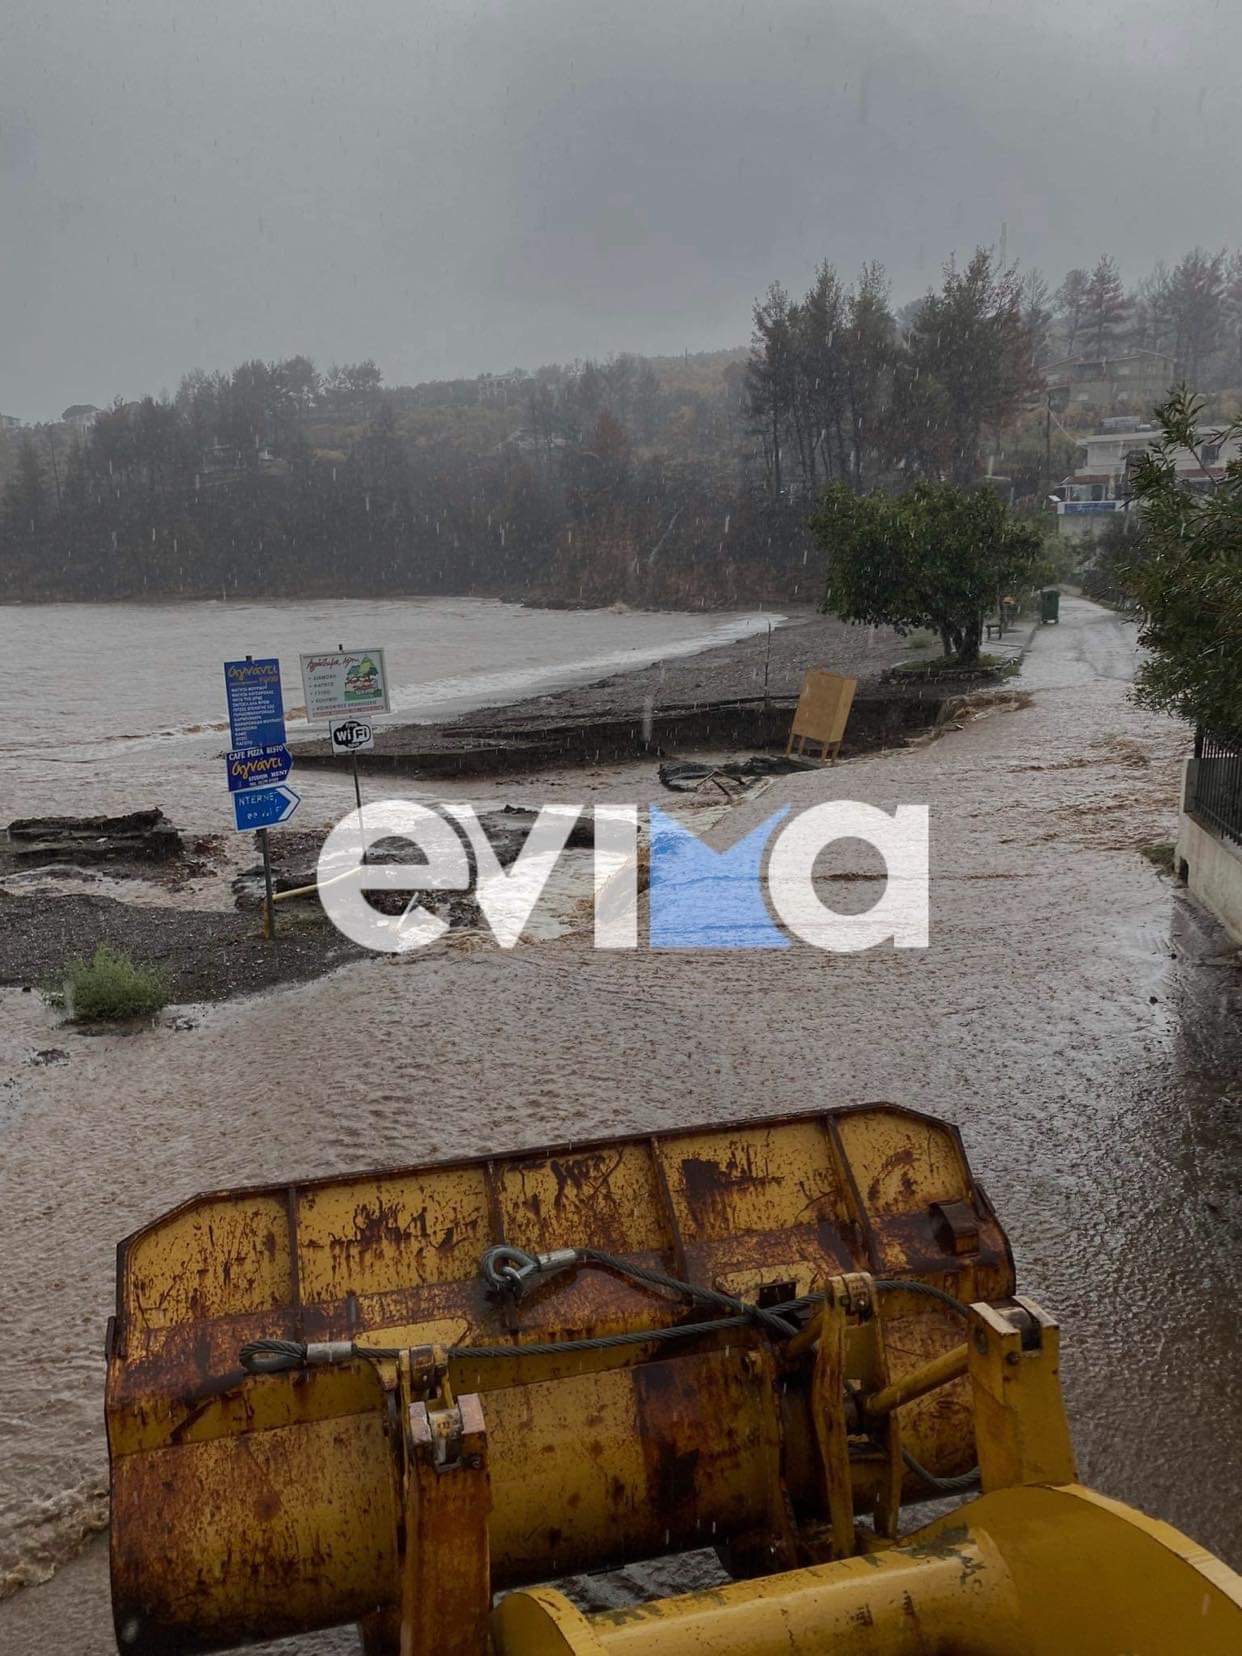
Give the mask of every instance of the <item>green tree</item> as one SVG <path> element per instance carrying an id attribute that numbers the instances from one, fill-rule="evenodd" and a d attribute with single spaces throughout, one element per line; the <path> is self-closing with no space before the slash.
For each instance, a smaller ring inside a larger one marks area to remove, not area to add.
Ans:
<path id="1" fill-rule="evenodd" d="M 1072 357 L 1079 353 L 1082 342 L 1081 337 L 1084 315 L 1086 291 L 1089 281 L 1088 272 L 1077 267 L 1068 271 L 1054 297 L 1054 310 L 1060 334 L 1060 346 L 1066 357 Z"/>
<path id="2" fill-rule="evenodd" d="M 932 627 L 941 637 L 945 655 L 966 666 L 978 660 L 984 617 L 1003 595 L 1028 589 L 1038 577 L 1043 559 L 1040 534 L 1013 517 L 990 489 L 963 489 L 946 483 L 920 483 L 902 496 L 855 495 L 842 485 L 830 487 L 810 525 L 827 558 L 827 583 L 821 608 L 848 621 L 891 626 L 902 634 L 921 627 Z"/>
<path id="3" fill-rule="evenodd" d="M 941 289 L 924 297 L 907 336 L 896 417 L 899 444 L 907 460 L 919 470 L 966 486 L 978 480 L 982 470 L 981 450 L 985 433 L 994 436 L 1013 416 L 1035 383 L 1031 336 L 1023 321 L 1020 285 L 1014 270 L 996 270 L 990 250 L 979 247 L 963 271 L 948 264 Z"/>
<path id="4" fill-rule="evenodd" d="M 1149 275 L 1140 281 L 1132 302 L 1131 344 L 1138 349 L 1169 355 L 1173 354 L 1175 338 L 1172 310 L 1171 278 L 1165 262 L 1159 260 Z"/>
<path id="5" fill-rule="evenodd" d="M 833 268 L 824 262 L 816 272 L 816 279 L 799 307 L 797 400 L 803 411 L 802 423 L 810 437 L 807 447 L 807 482 L 814 489 L 820 470 L 826 480 L 835 473 L 844 477 L 847 470 L 843 428 L 844 396 L 844 329 L 846 325 L 847 296 Z"/>
<path id="6" fill-rule="evenodd" d="M 1200 383 L 1208 360 L 1224 339 L 1226 307 L 1226 258 L 1223 251 L 1212 256 L 1196 247 L 1177 264 L 1170 279 L 1169 302 L 1174 334 L 1177 370 L 1182 380 L 1190 384 Z"/>
<path id="7" fill-rule="evenodd" d="M 4 501 L 5 514 L 15 535 L 28 537 L 32 542 L 45 527 L 50 514 L 50 505 L 41 462 L 32 437 L 27 433 L 19 447 L 16 471 L 7 488 Z"/>
<path id="8" fill-rule="evenodd" d="M 762 302 L 755 304 L 753 315 L 752 353 L 747 368 L 748 409 L 763 446 L 773 496 L 779 498 L 783 488 L 783 445 L 795 395 L 797 308 L 782 285 L 774 281 Z"/>
<path id="9" fill-rule="evenodd" d="M 842 343 L 844 404 L 850 474 L 854 487 L 860 490 L 874 473 L 872 469 L 886 437 L 886 427 L 892 395 L 892 371 L 897 352 L 896 322 L 890 307 L 890 285 L 884 266 L 874 261 L 864 265 L 846 301 Z"/>
<path id="10" fill-rule="evenodd" d="M 379 405 L 383 374 L 373 360 L 369 358 L 357 364 L 332 365 L 327 376 L 317 386 L 317 394 L 322 394 L 333 409 L 341 413 L 364 417 L 373 413 Z"/>
<path id="11" fill-rule="evenodd" d="M 1098 360 L 1106 358 L 1119 346 L 1125 334 L 1130 309 L 1115 260 L 1106 254 L 1100 257 L 1087 281 L 1083 296 L 1081 336 L 1090 355 Z"/>
<path id="12" fill-rule="evenodd" d="M 1221 432 L 1204 430 L 1201 421 L 1203 403 L 1182 386 L 1157 411 L 1163 441 L 1138 462 L 1131 484 L 1141 507 L 1141 531 L 1135 552 L 1122 568 L 1122 579 L 1141 610 L 1141 641 L 1153 653 L 1138 668 L 1135 696 L 1144 704 L 1220 731 L 1242 732 L 1242 466 L 1235 461 L 1221 481 L 1208 480 L 1207 493 L 1190 492 L 1177 478 L 1173 456 L 1181 448 L 1201 454 L 1203 445 L 1238 433 L 1238 425 Z"/>
<path id="13" fill-rule="evenodd" d="M 1021 318 L 1029 338 L 1033 360 L 1040 365 L 1050 357 L 1053 316 L 1053 301 L 1047 280 L 1039 269 L 1031 268 L 1020 280 Z"/>

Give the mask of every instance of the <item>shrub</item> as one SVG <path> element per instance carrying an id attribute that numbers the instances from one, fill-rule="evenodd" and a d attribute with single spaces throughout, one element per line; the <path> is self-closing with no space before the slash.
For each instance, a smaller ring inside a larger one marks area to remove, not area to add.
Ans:
<path id="1" fill-rule="evenodd" d="M 1082 567 L 1079 580 L 1084 595 L 1098 602 L 1115 607 L 1127 608 L 1133 603 L 1125 587 L 1125 570 L 1135 557 L 1141 527 L 1137 510 L 1113 515 L 1095 535 L 1078 543 L 1078 549 L 1082 556 Z"/>
<path id="2" fill-rule="evenodd" d="M 62 984 L 46 989 L 45 996 L 50 1003 L 63 1006 L 73 1019 L 79 1021 L 101 1020 L 114 1021 L 156 1014 L 168 1004 L 169 990 L 166 976 L 157 968 L 136 963 L 128 954 L 100 944 L 89 961 L 82 957 L 75 957 L 67 962 L 61 975 Z"/>
<path id="3" fill-rule="evenodd" d="M 1225 733 L 1242 728 L 1242 464 L 1233 462 L 1220 480 L 1201 462 L 1207 493 L 1191 494 L 1176 470 L 1176 455 L 1189 449 L 1199 458 L 1208 439 L 1219 445 L 1240 432 L 1237 426 L 1209 432 L 1201 425 L 1202 402 L 1182 387 L 1156 410 L 1164 434 L 1159 445 L 1145 454 L 1135 470 L 1132 488 L 1142 507 L 1142 531 L 1130 561 L 1119 572 L 1141 611 L 1140 641 L 1152 652 L 1141 662 L 1136 678 L 1136 698 L 1143 704 Z"/>

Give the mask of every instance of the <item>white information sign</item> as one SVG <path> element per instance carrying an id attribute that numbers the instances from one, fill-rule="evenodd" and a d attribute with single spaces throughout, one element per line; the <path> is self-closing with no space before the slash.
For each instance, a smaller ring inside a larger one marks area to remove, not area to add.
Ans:
<path id="1" fill-rule="evenodd" d="M 309 722 L 333 722 L 350 718 L 367 721 L 371 716 L 390 712 L 388 687 L 383 649 L 374 648 L 352 651 L 329 651 L 300 657 L 306 715 Z"/>

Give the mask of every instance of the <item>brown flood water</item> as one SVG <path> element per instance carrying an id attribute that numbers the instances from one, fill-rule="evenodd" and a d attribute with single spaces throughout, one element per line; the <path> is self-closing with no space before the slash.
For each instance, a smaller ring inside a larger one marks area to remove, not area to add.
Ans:
<path id="1" fill-rule="evenodd" d="M 1229 944 L 1139 852 L 1172 836 L 1185 731 L 1128 703 L 1134 631 L 1094 605 L 1064 600 L 1061 626 L 1039 634 L 1022 676 L 1032 705 L 980 719 L 932 744 L 787 779 L 733 811 L 711 836 L 725 844 L 785 802 L 797 807 L 830 797 L 931 804 L 933 887 L 930 949 L 833 957 L 799 945 L 771 954 L 595 953 L 581 934 L 501 952 L 453 947 L 398 962 L 370 961 L 328 980 L 197 1013 L 194 1029 L 88 1040 L 60 1030 L 32 997 L 0 994 L 0 1251 L 5 1261 L 7 1356 L 0 1454 L 0 1566 L 34 1581 L 68 1557 L 103 1513 L 102 1348 L 116 1238 L 199 1189 L 567 1138 L 876 1098 L 896 1099 L 955 1120 L 1015 1248 L 1020 1286 L 1062 1320 L 1065 1381 L 1084 1480 L 1182 1526 L 1236 1566 L 1242 1565 L 1242 1332 L 1242 1204 L 1235 1172 L 1242 1156 L 1242 975 Z M 111 1650 L 103 1550 L 96 1541 L 68 1569 L 0 1605 L 0 1648 L 29 1656 L 68 1636 L 80 1656 Z M 686 1566 L 635 1567 L 596 1595 L 693 1586 Z M 281 1089 L 238 1092 L 237 1065 L 257 1050 L 281 1070 Z M 296 1641 L 299 1652 L 354 1650 L 348 1632 Z M 66 1059 L 36 1063 L 34 1052 L 55 1046 Z"/>
<path id="2" fill-rule="evenodd" d="M 15 667 L 0 674 L 0 825 L 17 816 L 55 812 L 93 814 L 160 803 L 177 824 L 200 832 L 232 830 L 229 804 L 215 756 L 229 747 L 222 663 L 248 653 L 279 656 L 290 739 L 317 734 L 303 718 L 298 654 L 336 647 L 384 647 L 392 691 L 392 719 L 433 720 L 602 677 L 765 631 L 780 614 L 695 614 L 613 610 L 547 611 L 471 597 L 363 601 L 0 605 L 0 661 Z M 348 782 L 329 794 L 325 778 L 313 792 L 324 821 L 334 820 L 347 801 Z M 298 815 L 303 822 L 313 803 L 309 799 Z"/>

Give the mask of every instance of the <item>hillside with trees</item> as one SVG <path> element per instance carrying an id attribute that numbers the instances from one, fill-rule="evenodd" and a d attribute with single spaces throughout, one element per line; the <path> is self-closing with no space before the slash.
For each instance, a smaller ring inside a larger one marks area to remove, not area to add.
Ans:
<path id="1" fill-rule="evenodd" d="M 67 409 L 61 421 L 0 434 L 0 599 L 480 593 L 573 603 L 626 602 L 711 607 L 755 601 L 816 603 L 821 579 L 808 519 L 827 486 L 897 492 L 919 482 L 967 485 L 987 481 L 1004 501 L 1032 512 L 1070 462 L 1074 411 L 1048 412 L 1044 376 L 1058 358 L 1154 351 L 1230 413 L 1242 378 L 1242 254 L 1194 250 L 1127 290 L 1111 257 L 1067 273 L 1055 289 L 1040 271 L 1004 268 L 983 248 L 917 301 L 896 308 L 884 269 L 869 263 L 852 279 L 825 263 L 801 299 L 775 283 L 755 306 L 751 347 L 678 358 L 619 358 L 390 388 L 373 361 L 320 370 L 308 357 L 242 363 L 230 373 L 189 372 L 173 395 Z"/>

